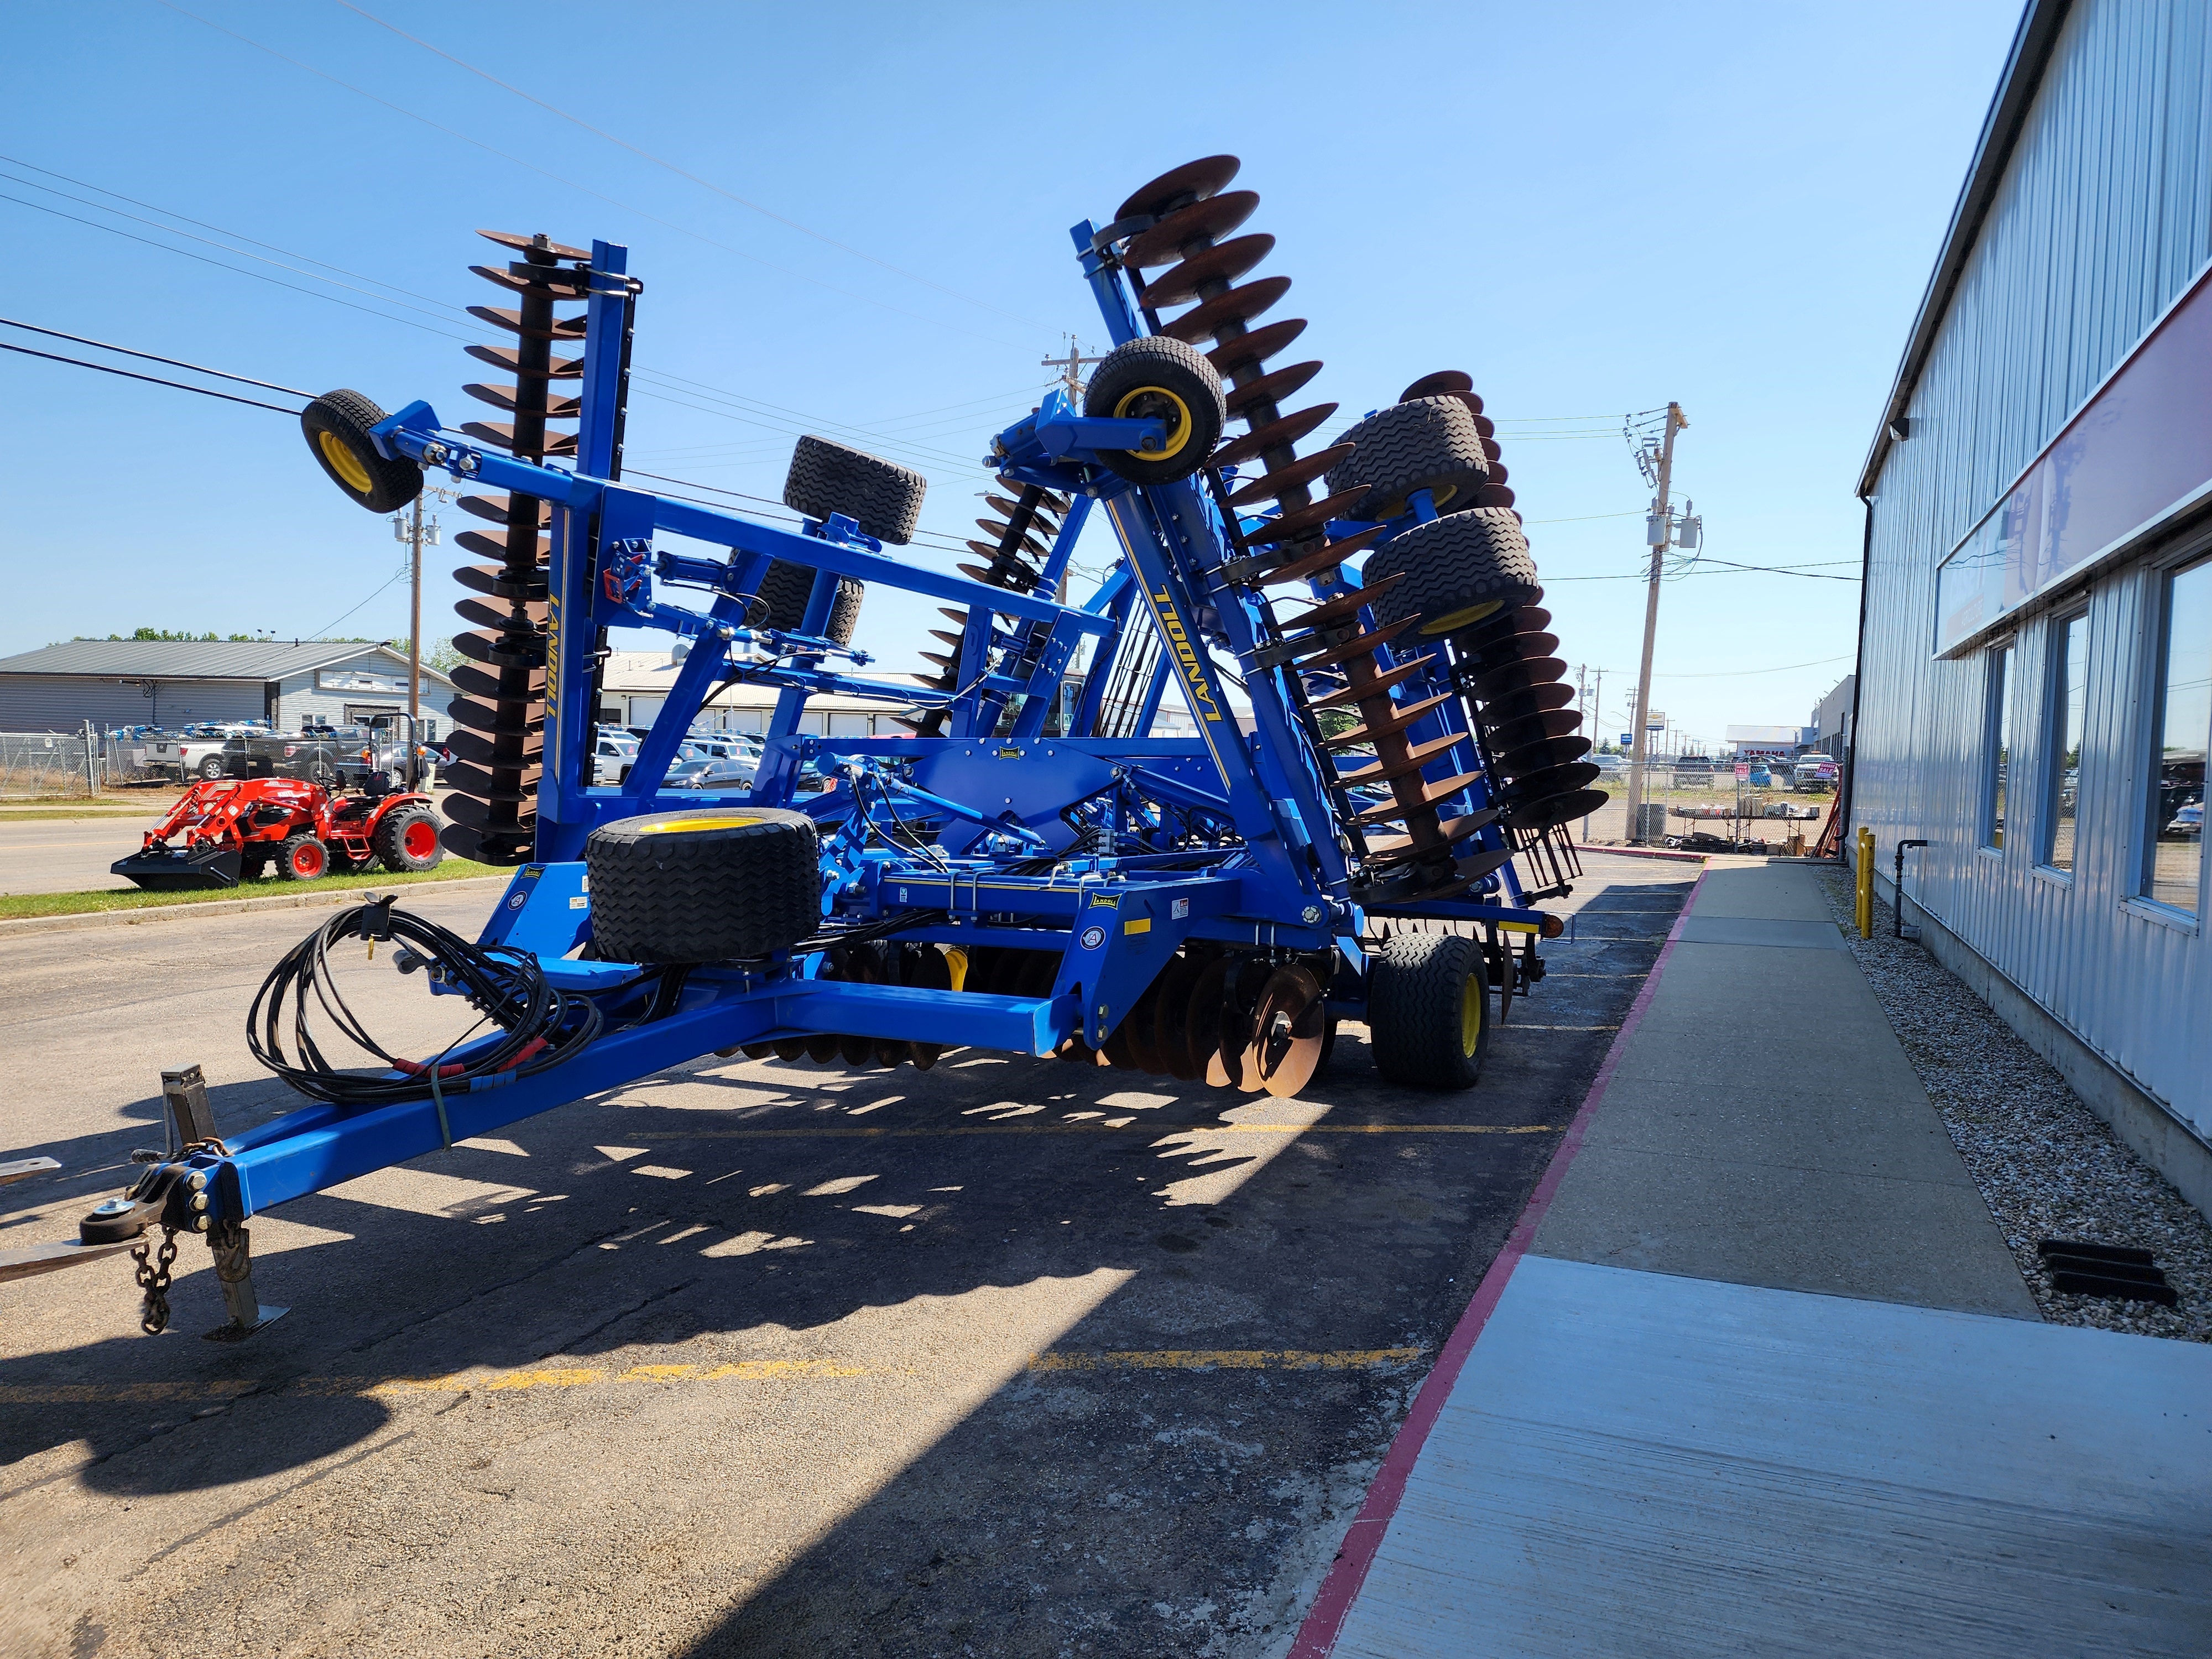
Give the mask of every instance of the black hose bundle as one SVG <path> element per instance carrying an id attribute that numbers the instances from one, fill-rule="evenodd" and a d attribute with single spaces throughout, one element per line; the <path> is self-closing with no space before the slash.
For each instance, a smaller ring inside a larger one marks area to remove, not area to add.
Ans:
<path id="1" fill-rule="evenodd" d="M 599 1035 L 604 1019 L 592 1000 L 552 988 L 532 955 L 509 946 L 479 946 L 394 905 L 389 896 L 341 912 L 288 952 L 264 981 L 249 1012 L 246 1037 L 254 1057 L 299 1092 L 337 1105 L 365 1106 L 434 1097 L 442 1109 L 444 1095 L 495 1086 L 547 1069 L 574 1055 Z M 394 1056 L 378 1044 L 343 1000 L 328 957 L 332 946 L 353 940 L 401 942 L 398 966 L 405 973 L 427 965 L 434 979 L 459 991 L 482 1016 L 477 1025 L 426 1062 Z M 309 1028 L 310 999 L 349 1042 L 404 1076 L 364 1076 L 339 1069 L 326 1058 Z M 498 1028 L 501 1036 L 461 1061 L 447 1062 L 445 1056 L 486 1024 Z M 288 1000 L 295 1063 L 287 1058 L 283 1033 Z"/>

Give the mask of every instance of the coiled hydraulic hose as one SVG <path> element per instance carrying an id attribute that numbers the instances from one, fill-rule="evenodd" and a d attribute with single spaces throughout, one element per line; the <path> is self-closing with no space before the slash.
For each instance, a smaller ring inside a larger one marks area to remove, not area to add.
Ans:
<path id="1" fill-rule="evenodd" d="M 367 1106 L 434 1097 L 544 1071 L 574 1056 L 600 1034 L 604 1018 L 591 999 L 554 989 L 531 954 L 507 946 L 480 946 L 395 905 L 389 896 L 342 911 L 289 951 L 264 980 L 249 1011 L 246 1036 L 253 1056 L 298 1092 L 340 1106 Z M 345 1002 L 329 958 L 332 947 L 352 939 L 400 942 L 402 972 L 428 966 L 434 978 L 464 995 L 482 1017 L 477 1026 L 425 1062 L 394 1056 L 380 1045 Z M 326 1057 L 310 1025 L 311 1004 L 317 1006 L 345 1039 L 402 1075 L 368 1076 L 341 1069 Z M 445 1056 L 487 1024 L 501 1035 L 463 1060 L 449 1062 Z M 291 1046 L 297 1063 L 287 1056 L 283 1036 L 289 1008 Z"/>

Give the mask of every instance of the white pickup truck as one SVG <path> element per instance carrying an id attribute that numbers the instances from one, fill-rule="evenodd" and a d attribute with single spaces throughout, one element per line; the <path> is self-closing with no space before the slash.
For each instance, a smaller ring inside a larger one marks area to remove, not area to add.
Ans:
<path id="1" fill-rule="evenodd" d="M 225 775 L 224 748 L 232 737 L 268 732 L 266 722 L 256 724 L 237 723 L 199 725 L 173 732 L 148 732 L 130 745 L 135 750 L 143 750 L 138 762 L 143 769 L 175 769 L 185 781 L 192 777 L 219 778 Z"/>

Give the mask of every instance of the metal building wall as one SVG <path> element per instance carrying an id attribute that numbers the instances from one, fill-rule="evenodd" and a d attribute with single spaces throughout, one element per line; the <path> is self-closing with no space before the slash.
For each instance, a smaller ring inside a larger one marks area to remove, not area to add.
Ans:
<path id="1" fill-rule="evenodd" d="M 2212 1134 L 2212 1079 L 2202 1034 L 2212 1027 L 2212 974 L 2202 928 L 2178 927 L 2129 905 L 2141 856 L 2151 665 L 2144 633 L 2155 599 L 2155 580 L 2139 562 L 2104 574 L 2019 620 L 2013 698 L 2015 810 L 2002 855 L 1978 850 L 1986 659 L 1932 660 L 1936 567 L 2212 257 L 2212 21 L 2201 0 L 2076 0 L 2062 29 L 2002 181 L 1909 404 L 1909 438 L 1888 450 L 1873 497 L 1853 819 L 1875 830 L 1884 874 L 1896 838 L 1923 836 L 1932 843 L 1908 864 L 1907 891 L 2058 1020 L 2203 1133 Z M 2086 598 L 2090 612 L 2089 677 L 2079 788 L 2077 868 L 2069 881 L 2035 868 L 2053 738 L 2044 691 L 2051 623 Z"/>
<path id="2" fill-rule="evenodd" d="M 101 729 L 159 723 L 174 726 L 198 722 L 257 719 L 263 714 L 264 693 L 260 681 L 159 681 L 157 697 L 146 698 L 137 683 L 61 676 L 13 674 L 0 676 L 0 732 L 79 732 L 87 719 Z"/>

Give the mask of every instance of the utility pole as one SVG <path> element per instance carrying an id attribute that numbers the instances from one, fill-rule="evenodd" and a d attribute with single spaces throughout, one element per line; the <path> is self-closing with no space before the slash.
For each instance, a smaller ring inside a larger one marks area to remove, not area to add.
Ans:
<path id="1" fill-rule="evenodd" d="M 1063 336 L 1069 341 L 1070 349 L 1066 357 L 1049 357 L 1041 361 L 1040 366 L 1056 368 L 1060 371 L 1062 380 L 1072 396 L 1079 395 L 1082 390 L 1081 368 L 1103 362 L 1102 357 L 1087 357 L 1081 356 L 1079 341 L 1073 334 Z"/>
<path id="2" fill-rule="evenodd" d="M 441 528 L 434 515 L 426 526 L 422 508 L 422 494 L 432 494 L 441 499 L 451 499 L 451 492 L 434 487 L 416 495 L 409 517 L 395 514 L 392 520 L 395 538 L 410 545 L 410 629 L 408 713 L 414 740 L 419 743 L 422 728 L 420 708 L 422 550 L 425 544 L 438 545 Z"/>
<path id="3" fill-rule="evenodd" d="M 1670 402 L 1668 407 L 1656 476 L 1656 494 L 1647 533 L 1650 550 L 1646 612 L 1634 715 L 1627 803 L 1627 836 L 1632 842 L 1640 842 L 1640 808 L 1643 804 L 1649 746 L 1647 725 L 1663 556 L 1672 538 L 1669 494 L 1675 434 L 1687 424 L 1678 403 Z"/>
<path id="4" fill-rule="evenodd" d="M 421 641 L 422 562 L 422 514 L 420 493 L 413 501 L 410 528 L 411 557 L 410 615 L 409 655 L 409 690 L 410 744 L 419 743 L 420 719 Z"/>

